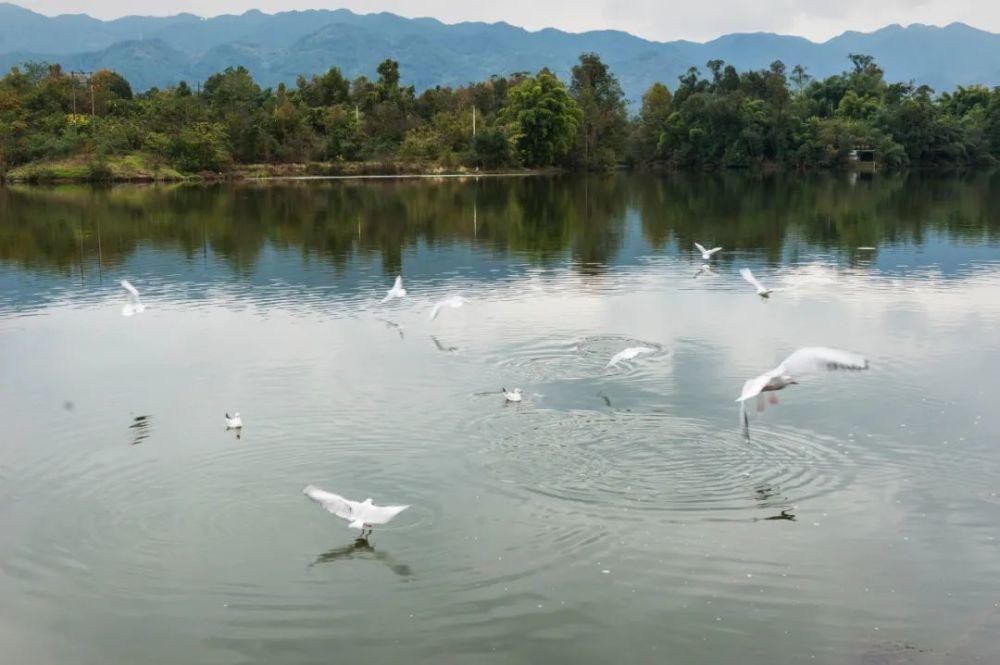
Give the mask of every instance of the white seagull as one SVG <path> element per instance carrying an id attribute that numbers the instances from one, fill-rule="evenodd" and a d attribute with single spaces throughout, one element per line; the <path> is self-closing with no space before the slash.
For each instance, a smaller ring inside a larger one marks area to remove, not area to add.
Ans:
<path id="1" fill-rule="evenodd" d="M 502 388 L 502 392 L 507 402 L 521 402 L 523 398 L 522 396 L 522 392 L 520 388 L 516 388 L 509 392 L 506 388 Z"/>
<path id="2" fill-rule="evenodd" d="M 606 368 L 612 367 L 624 360 L 630 360 L 642 354 L 655 352 L 655 349 L 647 347 L 639 347 L 629 347 L 613 356 L 606 366 Z"/>
<path id="3" fill-rule="evenodd" d="M 762 393 L 781 390 L 790 385 L 796 384 L 801 376 L 825 370 L 847 369 L 852 370 L 864 370 L 869 368 L 868 360 L 859 354 L 825 347 L 805 347 L 795 351 L 781 362 L 777 367 L 745 382 L 740 396 L 736 401 L 740 403 L 740 409 L 744 426 L 748 425 L 744 402 L 754 397 L 758 397 L 758 410 L 763 410 L 764 406 Z M 777 396 L 771 395 L 771 404 L 777 403 Z"/>
<path id="4" fill-rule="evenodd" d="M 365 529 L 371 534 L 373 526 L 387 523 L 410 506 L 407 505 L 397 506 L 377 506 L 372 503 L 372 499 L 368 498 L 363 502 L 351 501 L 339 495 L 318 488 L 313 485 L 309 485 L 303 489 L 303 494 L 320 505 L 330 513 L 349 522 L 348 527 L 362 530 L 361 538 L 365 538 Z"/>
<path id="5" fill-rule="evenodd" d="M 743 278 L 746 281 L 756 288 L 757 294 L 763 298 L 768 298 L 774 291 L 774 289 L 770 289 L 763 286 L 755 277 L 748 267 L 740 268 L 740 274 Z"/>
<path id="6" fill-rule="evenodd" d="M 225 415 L 226 429 L 242 429 L 243 425 L 241 417 L 239 412 L 235 412 L 233 416 L 230 416 L 227 412 Z"/>
<path id="7" fill-rule="evenodd" d="M 145 306 L 141 303 L 138 290 L 127 280 L 123 279 L 120 283 L 123 288 L 128 292 L 128 302 L 123 306 L 122 315 L 128 317 L 132 316 L 145 310 Z"/>
<path id="8" fill-rule="evenodd" d="M 695 242 L 694 244 L 697 249 L 701 252 L 702 259 L 706 261 L 710 260 L 713 255 L 718 252 L 722 250 L 722 247 L 716 247 L 712 249 L 708 250 L 699 243 Z"/>
<path id="9" fill-rule="evenodd" d="M 430 319 L 433 320 L 437 318 L 441 309 L 446 307 L 453 308 L 458 308 L 464 305 L 466 301 L 462 296 L 455 295 L 435 304 L 430 315 Z"/>
<path id="10" fill-rule="evenodd" d="M 385 298 L 381 302 L 383 304 L 395 298 L 401 298 L 407 295 L 406 289 L 402 286 L 402 276 L 397 276 L 391 289 L 388 290 Z"/>

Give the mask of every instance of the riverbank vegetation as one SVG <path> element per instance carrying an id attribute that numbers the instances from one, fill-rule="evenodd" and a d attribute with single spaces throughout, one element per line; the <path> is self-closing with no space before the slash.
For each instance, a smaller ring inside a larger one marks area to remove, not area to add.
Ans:
<path id="1" fill-rule="evenodd" d="M 620 166 L 682 168 L 837 168 L 847 165 L 855 148 L 872 149 L 882 167 L 989 165 L 1000 159 L 1000 89 L 972 86 L 941 94 L 913 83 L 889 83 L 873 58 L 854 54 L 845 73 L 816 81 L 803 68 L 776 62 L 766 69 L 741 73 L 718 59 L 707 63 L 707 76 L 692 67 L 671 89 L 661 82 L 650 87 L 632 114 L 616 78 L 596 54 L 583 54 L 565 83 L 549 70 L 500 76 L 456 88 L 436 88 L 419 92 L 403 83 L 399 63 L 388 59 L 378 66 L 375 78 L 346 79 L 336 67 L 292 85 L 263 90 L 244 67 L 228 68 L 193 88 L 186 83 L 136 94 L 123 76 L 106 70 L 87 75 L 64 71 L 60 66 L 31 63 L 11 69 L 0 81 L 0 177 L 15 180 L 177 179 L 186 175 L 355 174 L 556 168 L 598 171 Z"/>

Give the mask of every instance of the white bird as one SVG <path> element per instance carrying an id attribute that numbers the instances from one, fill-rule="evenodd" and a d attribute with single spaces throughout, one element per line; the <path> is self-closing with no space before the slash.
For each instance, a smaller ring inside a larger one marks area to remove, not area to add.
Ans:
<path id="1" fill-rule="evenodd" d="M 755 397 L 759 397 L 758 410 L 763 410 L 764 405 L 761 397 L 762 393 L 781 390 L 790 385 L 798 384 L 799 377 L 824 370 L 848 369 L 853 370 L 866 370 L 869 366 L 868 360 L 862 356 L 854 353 L 825 347 L 805 347 L 795 351 L 781 362 L 777 367 L 745 382 L 740 396 L 736 401 L 740 403 L 741 417 L 746 426 L 747 420 L 745 409 L 745 401 Z M 771 403 L 777 403 L 776 397 L 771 395 Z"/>
<path id="2" fill-rule="evenodd" d="M 407 295 L 406 289 L 402 286 L 402 276 L 397 276 L 391 289 L 388 290 L 385 298 L 380 302 L 385 303 L 395 298 L 401 298 Z"/>
<path id="3" fill-rule="evenodd" d="M 128 280 L 122 279 L 120 284 L 126 291 L 128 295 L 128 303 L 123 306 L 122 315 L 129 317 L 144 311 L 145 307 L 141 302 L 138 291 Z"/>
<path id="4" fill-rule="evenodd" d="M 746 281 L 756 288 L 757 294 L 763 298 L 768 298 L 774 291 L 774 289 L 770 289 L 763 286 L 753 275 L 749 268 L 744 267 L 739 270 L 740 274 L 743 278 Z"/>
<path id="5" fill-rule="evenodd" d="M 227 412 L 225 415 L 226 429 L 241 429 L 243 426 L 242 420 L 239 412 L 235 412 L 233 416 L 230 416 Z"/>
<path id="6" fill-rule="evenodd" d="M 462 296 L 456 296 L 452 296 L 434 305 L 430 317 L 431 320 L 436 319 L 441 309 L 446 307 L 453 308 L 458 308 L 464 305 L 466 301 Z"/>
<path id="7" fill-rule="evenodd" d="M 613 356 L 606 366 L 606 368 L 612 367 L 624 360 L 630 360 L 642 354 L 655 352 L 655 349 L 647 347 L 639 347 L 629 347 Z"/>
<path id="8" fill-rule="evenodd" d="M 522 392 L 520 388 L 516 388 L 509 392 L 506 388 L 502 388 L 502 392 L 507 402 L 521 402 L 523 398 L 522 396 Z"/>
<path id="9" fill-rule="evenodd" d="M 339 495 L 318 488 L 309 484 L 302 492 L 309 498 L 319 504 L 330 513 L 349 522 L 348 527 L 362 530 L 361 538 L 365 536 L 365 530 L 371 531 L 374 526 L 387 523 L 393 519 L 400 513 L 410 507 L 409 505 L 395 506 L 377 506 L 372 503 L 372 499 L 368 498 L 363 502 L 351 501 Z"/>
<path id="10" fill-rule="evenodd" d="M 697 242 L 694 242 L 695 246 L 701 253 L 702 259 L 706 261 L 710 260 L 713 255 L 718 252 L 721 251 L 722 247 L 716 247 L 712 249 L 708 250 Z"/>

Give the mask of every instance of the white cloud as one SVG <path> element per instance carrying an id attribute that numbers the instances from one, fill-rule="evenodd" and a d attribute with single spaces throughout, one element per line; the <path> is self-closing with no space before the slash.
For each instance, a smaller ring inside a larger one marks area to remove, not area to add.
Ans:
<path id="1" fill-rule="evenodd" d="M 450 23 L 469 20 L 503 21 L 535 30 L 550 26 L 571 31 L 619 29 L 657 40 L 686 39 L 701 41 L 732 32 L 766 31 L 800 35 L 816 40 L 823 40 L 846 30 L 869 31 L 891 23 L 924 23 L 941 25 L 958 20 L 986 30 L 1000 31 L 1000 4 L 981 0 L 885 0 L 875 3 L 864 0 L 770 0 L 754 3 L 737 0 L 686 3 L 683 7 L 657 0 L 635 0 L 630 3 L 608 0 L 508 0 L 502 3 L 471 0 L 347 0 L 340 2 L 325 2 L 321 0 L 300 0 L 290 3 L 273 0 L 177 0 L 168 4 L 146 0 L 18 0 L 18 4 L 43 14 L 87 13 L 100 18 L 111 18 L 129 14 L 160 15 L 187 12 L 207 16 L 257 9 L 271 13 L 290 9 L 347 8 L 360 13 L 388 11 L 407 16 L 431 16 Z"/>

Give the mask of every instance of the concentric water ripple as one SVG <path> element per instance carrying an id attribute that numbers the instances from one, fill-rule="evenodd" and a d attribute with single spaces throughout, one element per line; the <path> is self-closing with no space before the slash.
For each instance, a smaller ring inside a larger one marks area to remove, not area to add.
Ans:
<path id="1" fill-rule="evenodd" d="M 488 356 L 502 376 L 511 378 L 512 382 L 536 383 L 598 377 L 607 374 L 621 375 L 635 372 L 637 368 L 655 364 L 669 354 L 660 344 L 617 335 L 598 335 L 560 341 L 542 340 L 523 344 L 511 349 L 504 349 L 502 358 L 496 359 L 497 351 L 492 351 L 493 356 Z M 615 354 L 627 348 L 640 346 L 654 349 L 653 353 L 643 354 L 630 361 L 624 361 L 609 369 L 608 364 Z"/>
<path id="2" fill-rule="evenodd" d="M 484 434 L 480 462 L 501 492 L 529 492 L 556 500 L 589 504 L 604 512 L 737 510 L 755 508 L 764 494 L 780 494 L 792 502 L 818 497 L 851 485 L 866 459 L 859 449 L 791 427 L 771 427 L 754 434 L 751 444 L 744 443 L 737 430 L 721 432 L 700 421 L 661 413 L 620 413 L 535 411 L 522 413 L 516 418 L 488 418 L 478 423 Z"/>

